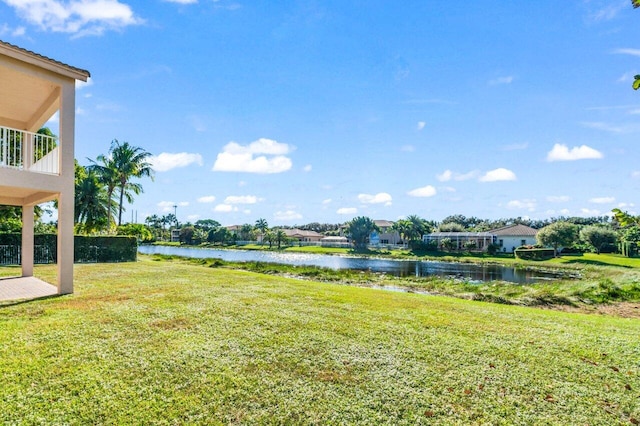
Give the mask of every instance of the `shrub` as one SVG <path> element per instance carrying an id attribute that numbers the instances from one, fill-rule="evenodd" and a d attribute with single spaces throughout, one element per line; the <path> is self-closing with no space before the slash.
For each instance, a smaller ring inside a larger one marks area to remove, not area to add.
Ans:
<path id="1" fill-rule="evenodd" d="M 539 249 L 521 248 L 517 248 L 514 252 L 515 256 L 520 259 L 525 260 L 546 260 L 554 258 L 554 249 L 544 249 L 546 248 Z"/>

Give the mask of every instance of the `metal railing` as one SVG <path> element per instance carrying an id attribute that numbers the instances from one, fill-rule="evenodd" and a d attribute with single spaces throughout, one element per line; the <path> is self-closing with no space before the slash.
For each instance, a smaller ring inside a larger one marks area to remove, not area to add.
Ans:
<path id="1" fill-rule="evenodd" d="M 59 150 L 56 137 L 0 126 L 0 167 L 11 168 L 40 173 L 55 174 L 59 174 Z"/>

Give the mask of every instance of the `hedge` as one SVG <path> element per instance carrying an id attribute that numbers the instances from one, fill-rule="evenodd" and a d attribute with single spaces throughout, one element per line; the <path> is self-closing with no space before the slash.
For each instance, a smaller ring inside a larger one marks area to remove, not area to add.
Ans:
<path id="1" fill-rule="evenodd" d="M 517 248 L 514 252 L 515 256 L 520 259 L 527 260 L 546 260 L 554 258 L 554 250 L 546 248 L 536 248 L 532 249 L 524 248 Z"/>
<path id="2" fill-rule="evenodd" d="M 74 238 L 74 262 L 81 263 L 102 263 L 135 261 L 137 257 L 137 238 L 130 236 L 76 236 Z M 34 262 L 40 264 L 57 262 L 57 234 L 35 234 L 34 239 Z M 0 264 L 20 264 L 21 234 L 0 234 Z"/>

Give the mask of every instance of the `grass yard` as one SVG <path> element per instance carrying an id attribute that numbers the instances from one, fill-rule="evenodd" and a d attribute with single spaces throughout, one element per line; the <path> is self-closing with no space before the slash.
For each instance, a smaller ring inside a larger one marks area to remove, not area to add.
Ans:
<path id="1" fill-rule="evenodd" d="M 74 295 L 22 303 L 0 305 L 0 424 L 180 424 L 184 423 L 291 424 L 558 424 L 620 425 L 637 424 L 640 419 L 640 320 L 569 313 L 432 296 L 398 293 L 201 266 L 182 261 L 153 261 L 149 256 L 136 263 L 76 265 L 76 291 Z M 36 269 L 38 276 L 51 281 L 55 268 L 47 266 Z M 17 272 L 17 268 L 0 268 L 0 275 Z"/>

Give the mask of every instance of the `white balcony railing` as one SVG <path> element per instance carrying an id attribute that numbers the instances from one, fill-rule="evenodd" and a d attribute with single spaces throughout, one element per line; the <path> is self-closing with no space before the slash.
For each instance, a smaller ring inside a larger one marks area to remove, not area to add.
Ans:
<path id="1" fill-rule="evenodd" d="M 55 137 L 0 126 L 0 167 L 17 169 L 40 173 L 55 174 L 59 174 L 59 148 Z"/>

